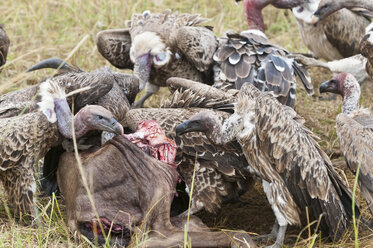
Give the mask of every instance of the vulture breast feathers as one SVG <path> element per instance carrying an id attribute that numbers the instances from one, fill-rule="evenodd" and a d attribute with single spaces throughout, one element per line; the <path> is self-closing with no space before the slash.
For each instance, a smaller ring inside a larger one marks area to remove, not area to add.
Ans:
<path id="1" fill-rule="evenodd" d="M 126 68 L 133 69 L 135 64 L 135 73 L 137 72 L 136 65 L 139 58 L 145 54 L 148 54 L 150 59 L 147 64 L 151 66 L 149 82 L 159 86 L 165 86 L 165 82 L 169 77 L 176 76 L 202 82 L 209 78 L 204 73 L 212 68 L 213 61 L 212 57 L 217 47 L 217 40 L 213 32 L 210 27 L 202 26 L 198 25 L 208 20 L 198 15 L 171 13 L 170 9 L 160 13 L 150 13 L 148 10 L 141 14 L 137 13 L 133 14 L 131 20 L 127 21 L 127 29 L 108 30 L 102 31 L 97 35 L 97 46 L 99 51 L 110 63 L 119 68 L 125 69 Z M 140 78 L 144 77 L 143 71 L 139 70 Z"/>
<path id="2" fill-rule="evenodd" d="M 215 69 L 216 73 L 215 78 L 215 86 L 220 87 L 227 84 L 233 86 L 237 89 L 240 89 L 244 83 L 251 83 L 261 91 L 271 91 L 280 102 L 291 107 L 295 107 L 296 83 L 296 76 L 298 76 L 303 84 L 308 94 L 313 94 L 313 87 L 311 83 L 311 79 L 303 66 L 288 56 L 289 52 L 270 43 L 264 33 L 258 30 L 250 30 L 237 34 L 227 34 L 227 36 L 220 39 L 219 47 L 214 56 L 216 63 Z"/>
<path id="3" fill-rule="evenodd" d="M 175 135 L 175 128 L 178 123 L 188 119 L 195 114 L 204 110 L 203 107 L 211 107 L 218 102 L 227 103 L 227 99 L 208 99 L 204 97 L 200 97 L 188 90 L 183 91 L 175 91 L 172 100 L 164 104 L 163 108 L 157 109 L 132 109 L 127 114 L 125 123 L 122 124 L 128 127 L 132 130 L 136 130 L 138 123 L 142 120 L 156 120 L 165 132 L 168 137 L 174 139 L 178 147 L 176 161 L 180 175 L 185 182 L 188 190 L 191 186 L 194 166 L 197 163 L 192 205 L 192 213 L 204 208 L 208 211 L 214 213 L 220 208 L 222 203 L 227 200 L 236 199 L 252 185 L 253 181 L 252 177 L 243 169 L 248 166 L 238 142 L 232 142 L 223 146 L 213 145 L 203 133 L 189 133 L 181 137 Z M 215 111 L 217 115 L 222 121 L 230 116 L 229 114 L 221 111 Z M 189 81 L 180 79 L 183 83 Z M 175 82 L 179 79 L 173 79 Z"/>

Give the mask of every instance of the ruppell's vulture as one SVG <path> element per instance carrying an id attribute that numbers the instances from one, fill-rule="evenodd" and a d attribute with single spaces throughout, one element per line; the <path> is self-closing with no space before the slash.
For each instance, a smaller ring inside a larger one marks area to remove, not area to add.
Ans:
<path id="1" fill-rule="evenodd" d="M 212 57 L 217 47 L 217 40 L 213 32 L 211 27 L 199 25 L 209 20 L 198 15 L 171 13 L 170 9 L 160 13 L 152 13 L 148 11 L 133 14 L 131 20 L 127 21 L 127 28 L 101 31 L 97 35 L 97 46 L 99 51 L 110 63 L 119 68 L 124 69 L 133 69 L 135 75 L 140 78 L 140 91 L 145 88 L 145 95 L 135 103 L 135 106 L 141 107 L 146 99 L 158 90 L 160 86 L 164 86 L 167 79 L 171 77 L 181 77 L 205 83 L 212 84 L 213 80 L 212 71 L 213 61 Z"/>
<path id="2" fill-rule="evenodd" d="M 308 225 L 306 215 L 308 211 L 310 222 L 321 219 L 319 227 L 323 236 L 328 236 L 337 240 L 341 238 L 349 225 L 352 209 L 352 202 L 348 188 L 334 169 L 328 157 L 313 138 L 313 133 L 303 125 L 304 120 L 292 109 L 279 103 L 270 93 L 262 93 L 251 85 L 246 84 L 241 88 L 238 100 L 232 115 L 222 123 L 213 112 L 209 111 L 199 113 L 185 122 L 176 127 L 176 133 L 180 135 L 191 132 L 203 132 L 215 144 L 220 145 L 237 140 L 241 146 L 248 163 L 248 169 L 262 179 L 264 191 L 276 217 L 276 223 L 270 237 L 276 237 L 275 247 L 281 247 L 284 240 L 287 225 Z"/>
<path id="3" fill-rule="evenodd" d="M 39 86 L 40 102 L 37 104 L 39 109 L 36 111 L 21 115 L 5 118 L 0 118 L 0 178 L 4 186 L 10 204 L 20 211 L 30 211 L 35 218 L 37 215 L 37 210 L 34 204 L 35 200 L 36 185 L 33 173 L 33 167 L 39 159 L 44 157 L 48 150 L 57 145 L 65 138 L 73 138 L 72 121 L 74 124 L 74 129 L 76 138 L 80 138 L 86 133 L 91 130 L 104 130 L 119 133 L 123 133 L 123 128 L 113 117 L 111 113 L 103 107 L 95 105 L 88 105 L 80 109 L 72 120 L 71 111 L 66 100 L 65 89 L 54 79 L 48 79 Z M 88 91 L 94 96 L 96 92 Z"/>
<path id="4" fill-rule="evenodd" d="M 337 75 L 332 79 L 320 85 L 320 93 L 329 92 L 340 94 L 343 100 L 342 107 L 342 112 L 337 116 L 336 123 L 336 129 L 341 149 L 348 167 L 355 174 L 358 166 L 360 162 L 360 169 L 358 178 L 360 187 L 364 197 L 367 202 L 371 212 L 373 215 L 373 112 L 369 109 L 359 108 L 360 91 L 360 87 L 356 79 L 350 74 L 342 73 Z"/>

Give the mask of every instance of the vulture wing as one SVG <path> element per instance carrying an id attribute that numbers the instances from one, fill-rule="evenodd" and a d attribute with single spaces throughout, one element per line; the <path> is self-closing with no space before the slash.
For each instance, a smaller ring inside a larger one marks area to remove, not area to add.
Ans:
<path id="1" fill-rule="evenodd" d="M 217 48 L 218 42 L 216 37 L 213 31 L 206 27 L 201 27 L 185 26 L 176 30 L 176 37 L 175 41 L 173 41 L 180 51 L 199 71 L 203 72 L 211 69 L 214 62 L 213 56 Z"/>
<path id="2" fill-rule="evenodd" d="M 257 143 L 267 164 L 267 168 L 272 167 L 272 171 L 274 171 L 280 175 L 297 205 L 301 210 L 301 217 L 304 224 L 305 222 L 305 209 L 308 208 L 310 220 L 318 220 L 321 214 L 323 217 L 319 226 L 325 235 L 340 238 L 348 225 L 349 216 L 346 212 L 352 207 L 351 199 L 345 186 L 342 180 L 333 168 L 330 161 L 327 156 L 312 137 L 311 131 L 304 127 L 301 123 L 297 121 L 297 114 L 288 107 L 284 112 L 284 107 L 268 94 L 262 94 L 256 101 L 256 115 L 255 119 Z"/>
<path id="3" fill-rule="evenodd" d="M 106 59 L 114 66 L 121 69 L 133 69 L 133 64 L 130 59 L 131 35 L 130 37 L 129 29 L 115 29 L 111 30 L 105 30 L 98 33 L 96 38 L 96 42 L 98 50 L 102 56 Z"/>
<path id="4" fill-rule="evenodd" d="M 289 53 L 285 50 L 271 44 L 266 37 L 256 34 L 247 32 L 242 34 L 228 34 L 226 38 L 222 38 L 220 42 L 219 47 L 214 56 L 214 60 L 219 64 L 220 75 L 216 76 L 215 82 L 218 86 L 223 80 L 223 84 L 228 84 L 235 85 L 233 88 L 240 89 L 244 83 L 251 83 L 261 91 L 271 91 L 280 102 L 289 106 L 295 107 L 296 79 L 295 75 L 298 75 L 309 94 L 313 94 L 313 86 L 306 70 L 299 64 L 287 56 Z"/>
<path id="5" fill-rule="evenodd" d="M 336 127 L 337 133 L 339 138 L 340 146 L 348 166 L 355 174 L 359 163 L 361 163 L 359 178 L 361 184 L 368 188 L 370 192 L 373 192 L 373 168 L 372 164 L 373 158 L 373 117 L 371 113 L 361 113 L 351 118 L 351 116 L 342 113 L 337 116 Z"/>
<path id="6" fill-rule="evenodd" d="M 371 24 L 368 28 L 367 26 L 367 30 L 366 34 L 361 41 L 360 46 L 360 51 L 362 55 L 368 59 L 368 61 L 366 65 L 366 70 L 371 78 L 373 79 L 373 34 L 373 27 Z"/>
<path id="7" fill-rule="evenodd" d="M 0 67 L 2 66 L 6 63 L 7 55 L 10 43 L 10 41 L 4 29 L 3 30 L 3 25 L 0 24 Z"/>
<path id="8" fill-rule="evenodd" d="M 369 25 L 370 21 L 365 17 L 346 9 L 342 9 L 338 12 L 345 12 L 342 14 L 334 14 L 327 17 L 323 23 L 323 28 L 326 36 L 328 40 L 333 46 L 337 48 L 341 55 L 346 58 L 360 53 L 359 46 L 360 39 L 365 35 L 365 27 Z M 343 20 L 339 19 L 343 17 Z"/>

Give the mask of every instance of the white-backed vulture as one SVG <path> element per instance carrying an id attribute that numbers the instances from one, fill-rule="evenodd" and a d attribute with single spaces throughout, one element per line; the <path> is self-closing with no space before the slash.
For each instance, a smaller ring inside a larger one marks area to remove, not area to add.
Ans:
<path id="1" fill-rule="evenodd" d="M 212 69 L 213 61 L 212 57 L 217 47 L 217 40 L 211 28 L 206 26 L 200 26 L 198 25 L 209 20 L 198 15 L 171 13 L 170 9 L 160 13 L 150 13 L 150 11 L 146 11 L 141 14 L 137 13 L 133 14 L 131 20 L 127 22 L 127 29 L 106 30 L 102 31 L 97 34 L 97 46 L 99 51 L 110 63 L 119 68 L 123 69 L 127 68 L 134 69 L 134 74 L 140 78 L 140 91 L 145 88 L 145 96 L 138 101 L 134 106 L 142 106 L 145 100 L 154 93 L 157 92 L 160 86 L 164 86 L 167 79 L 172 76 L 181 77 L 209 84 L 213 83 Z"/>
<path id="2" fill-rule="evenodd" d="M 367 202 L 371 212 L 373 215 L 373 114 L 371 110 L 362 108 L 359 108 L 360 90 L 360 86 L 352 74 L 342 73 L 337 75 L 330 80 L 321 84 L 320 87 L 320 93 L 327 92 L 332 92 L 341 95 L 343 99 L 342 108 L 342 112 L 337 116 L 336 123 L 336 129 L 340 145 L 340 147 L 348 167 L 355 174 L 360 162 L 360 170 L 358 178 L 361 190 Z"/>
<path id="3" fill-rule="evenodd" d="M 137 130 L 138 123 L 144 120 L 155 120 L 162 128 L 168 137 L 175 140 L 178 147 L 176 161 L 180 175 L 186 185 L 188 195 L 191 188 L 194 165 L 197 163 L 194 188 L 192 200 L 191 213 L 197 212 L 203 209 L 213 213 L 220 209 L 222 203 L 231 200 L 237 200 L 241 194 L 245 193 L 253 184 L 253 179 L 250 174 L 241 170 L 247 167 L 247 163 L 240 147 L 236 142 L 229 143 L 222 146 L 212 144 L 204 134 L 190 133 L 181 137 L 175 135 L 175 128 L 177 124 L 192 117 L 195 114 L 212 107 L 217 104 L 231 103 L 235 96 L 207 85 L 180 78 L 170 78 L 167 82 L 167 84 L 179 90 L 174 92 L 172 100 L 163 104 L 162 108 L 131 109 L 127 114 L 126 118 L 122 125 L 129 128 L 133 131 Z M 222 120 L 228 118 L 230 114 L 220 111 L 216 111 L 216 115 Z M 198 92 L 198 94 L 191 93 Z"/>
<path id="4" fill-rule="evenodd" d="M 4 186 L 10 204 L 21 211 L 31 212 L 35 218 L 37 214 L 36 206 L 33 205 L 36 190 L 36 186 L 33 171 L 33 167 L 41 157 L 42 159 L 51 147 L 57 146 L 62 141 L 63 137 L 71 139 L 73 137 L 72 122 L 74 122 L 74 129 L 76 138 L 80 138 L 86 133 L 91 130 L 102 130 L 111 131 L 117 133 L 123 133 L 123 128 L 113 117 L 111 113 L 103 107 L 95 105 L 88 105 L 83 107 L 75 116 L 73 121 L 71 117 L 71 111 L 66 100 L 65 89 L 61 87 L 54 79 L 48 79 L 39 86 L 41 100 L 38 104 L 39 110 L 26 114 L 0 119 L 0 178 Z"/>
<path id="5" fill-rule="evenodd" d="M 109 233 L 112 245 L 127 246 L 133 233 L 138 239 L 131 241 L 142 247 L 177 247 L 184 244 L 185 228 L 187 217 L 170 217 L 170 207 L 175 194 L 175 187 L 179 175 L 173 167 L 148 155 L 122 136 L 117 136 L 104 144 L 101 148 L 80 153 L 84 175 L 88 180 L 88 185 L 93 197 L 99 220 L 98 220 L 90 202 L 88 195 L 78 168 L 78 164 L 73 153 L 64 153 L 60 160 L 58 168 L 58 182 L 65 201 L 67 211 L 69 228 L 71 232 L 79 231 L 93 241 L 96 239 L 101 245 L 105 243 L 102 232 Z M 187 236 L 192 247 L 256 247 L 248 235 L 241 232 L 211 232 L 196 216 L 190 216 L 189 226 Z M 99 228 L 98 221 L 102 222 L 103 230 Z"/>
<path id="6" fill-rule="evenodd" d="M 249 165 L 247 169 L 262 179 L 264 191 L 276 217 L 276 224 L 269 237 L 276 237 L 275 247 L 282 247 L 287 225 L 308 225 L 306 216 L 308 212 L 310 222 L 321 219 L 319 227 L 323 236 L 328 236 L 337 240 L 341 238 L 348 227 L 351 216 L 352 202 L 348 188 L 334 169 L 328 157 L 313 138 L 313 133 L 303 125 L 304 120 L 292 109 L 279 103 L 270 93 L 261 93 L 254 86 L 245 84 L 241 89 L 238 100 L 232 115 L 222 123 L 211 111 L 203 112 L 196 115 L 189 120 L 177 126 L 175 131 L 179 135 L 190 132 L 204 132 L 212 143 L 222 145 L 237 139 L 241 146 Z"/>
<path id="7" fill-rule="evenodd" d="M 1 71 L 1 67 L 6 63 L 7 57 L 8 52 L 10 43 L 9 36 L 8 38 L 6 31 L 5 33 L 4 27 L 1 23 L 0 25 L 0 73 Z"/>

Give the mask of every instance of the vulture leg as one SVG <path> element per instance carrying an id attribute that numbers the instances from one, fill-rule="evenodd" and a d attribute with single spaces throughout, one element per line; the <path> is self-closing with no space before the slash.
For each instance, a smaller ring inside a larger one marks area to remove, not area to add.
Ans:
<path id="1" fill-rule="evenodd" d="M 261 235 L 255 238 L 255 240 L 259 240 L 264 242 L 265 241 L 272 240 L 272 241 L 276 239 L 279 231 L 279 227 L 280 227 L 277 220 L 275 220 L 275 222 L 270 233 L 266 235 Z"/>
<path id="2" fill-rule="evenodd" d="M 287 225 L 283 226 L 279 226 L 278 232 L 275 244 L 268 246 L 265 247 L 267 248 L 281 248 L 283 245 L 284 240 L 287 227 Z"/>
<path id="3" fill-rule="evenodd" d="M 152 84 L 148 82 L 147 82 L 145 86 L 145 95 L 138 100 L 134 103 L 134 108 L 139 108 L 143 107 L 144 102 L 152 95 L 157 92 L 158 92 L 159 88 L 159 86 Z"/>

